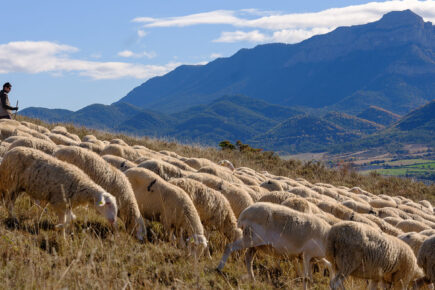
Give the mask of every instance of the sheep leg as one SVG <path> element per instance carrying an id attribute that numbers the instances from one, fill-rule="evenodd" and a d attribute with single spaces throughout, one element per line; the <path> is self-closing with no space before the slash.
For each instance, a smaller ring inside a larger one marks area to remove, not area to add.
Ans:
<path id="1" fill-rule="evenodd" d="M 253 261 L 255 257 L 256 251 L 256 249 L 252 247 L 248 249 L 245 255 L 245 262 L 249 276 L 252 281 L 255 281 L 255 279 L 253 271 Z"/>
<path id="2" fill-rule="evenodd" d="M 312 280 L 312 275 L 311 271 L 310 262 L 312 257 L 306 252 L 303 252 L 302 256 L 303 262 L 304 280 L 304 290 L 306 290 L 310 281 Z"/>
<path id="3" fill-rule="evenodd" d="M 245 248 L 246 248 L 243 237 L 242 239 L 237 240 L 234 242 L 227 245 L 226 247 L 223 255 L 217 269 L 220 271 L 221 271 L 225 264 L 228 258 L 231 254 L 232 252 L 244 249 Z"/>
<path id="4" fill-rule="evenodd" d="M 65 240 L 66 238 L 66 234 L 65 229 L 67 225 L 67 217 L 68 215 L 66 209 L 58 209 L 57 208 L 56 213 L 58 217 L 59 224 L 55 227 L 57 227 L 61 228 L 62 235 Z"/>
<path id="5" fill-rule="evenodd" d="M 321 261 L 325 264 L 329 271 L 330 280 L 332 280 L 334 276 L 334 271 L 332 265 L 329 261 L 324 258 L 322 258 Z"/>

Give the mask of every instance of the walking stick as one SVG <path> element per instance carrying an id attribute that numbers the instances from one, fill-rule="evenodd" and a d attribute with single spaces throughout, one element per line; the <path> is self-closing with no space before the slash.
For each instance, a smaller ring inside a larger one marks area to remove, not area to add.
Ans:
<path id="1" fill-rule="evenodd" d="M 17 111 L 19 110 L 16 110 L 15 114 L 14 112 L 14 119 L 16 119 Z M 17 108 L 18 106 L 18 101 L 17 99 L 16 106 Z"/>

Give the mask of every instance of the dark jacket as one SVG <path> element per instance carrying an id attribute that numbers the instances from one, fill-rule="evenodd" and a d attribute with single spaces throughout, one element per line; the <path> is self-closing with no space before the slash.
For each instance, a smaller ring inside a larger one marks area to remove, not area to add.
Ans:
<path id="1" fill-rule="evenodd" d="M 15 110 L 16 109 L 15 107 L 11 107 L 10 104 L 8 96 L 8 94 L 2 90 L 0 92 L 0 99 L 1 103 L 0 110 L 0 117 L 9 116 L 11 115 L 11 110 Z"/>

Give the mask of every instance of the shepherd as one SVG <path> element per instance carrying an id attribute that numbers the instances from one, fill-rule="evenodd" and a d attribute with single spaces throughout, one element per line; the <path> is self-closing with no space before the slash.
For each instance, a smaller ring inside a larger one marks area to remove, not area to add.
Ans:
<path id="1" fill-rule="evenodd" d="M 0 91 L 0 98 L 1 102 L 0 111 L 0 119 L 12 119 L 12 115 L 11 111 L 18 111 L 18 107 L 11 107 L 9 101 L 8 94 L 11 90 L 12 86 L 9 82 L 6 82 L 3 86 L 3 90 Z"/>

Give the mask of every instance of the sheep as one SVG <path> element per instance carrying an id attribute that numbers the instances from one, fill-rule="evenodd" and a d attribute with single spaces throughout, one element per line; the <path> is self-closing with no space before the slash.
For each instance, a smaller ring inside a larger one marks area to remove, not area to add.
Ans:
<path id="1" fill-rule="evenodd" d="M 365 217 L 340 204 L 326 201 L 321 201 L 316 204 L 320 209 L 326 212 L 331 214 L 336 217 L 343 220 L 349 220 L 366 224 L 373 227 L 377 229 L 379 229 L 379 227 L 373 222 L 369 220 Z"/>
<path id="2" fill-rule="evenodd" d="M 418 233 L 420 234 L 428 237 L 434 235 L 435 235 L 435 230 L 433 229 L 427 229 L 429 230 L 424 230 Z"/>
<path id="3" fill-rule="evenodd" d="M 432 214 L 427 214 L 418 209 L 414 208 L 410 206 L 404 205 L 399 205 L 398 208 L 406 213 L 410 214 L 414 214 L 418 215 L 423 218 L 432 222 L 435 222 L 435 216 Z"/>
<path id="4" fill-rule="evenodd" d="M 312 190 L 317 192 L 322 195 L 327 196 L 338 201 L 344 201 L 344 198 L 336 191 L 329 188 L 319 187 L 320 186 L 315 186 L 311 188 Z"/>
<path id="5" fill-rule="evenodd" d="M 270 191 L 283 191 L 284 189 L 282 183 L 276 180 L 270 180 L 263 182 L 260 186 Z"/>
<path id="6" fill-rule="evenodd" d="M 322 212 L 317 206 L 307 201 L 306 199 L 298 197 L 292 197 L 294 198 L 289 198 L 282 202 L 281 205 L 288 207 L 297 211 L 302 212 L 309 214 L 321 214 Z"/>
<path id="7" fill-rule="evenodd" d="M 397 209 L 393 208 L 379 208 L 375 210 L 380 218 L 392 217 L 404 219 L 400 217 L 400 213 Z M 407 218 L 408 218 L 407 214 L 406 217 Z"/>
<path id="8" fill-rule="evenodd" d="M 228 201 L 221 193 L 210 188 L 195 180 L 186 178 L 175 178 L 168 182 L 179 187 L 185 191 L 191 198 L 200 217 L 202 224 L 206 227 L 220 231 L 230 242 L 241 237 L 241 231 L 237 227 L 237 220 Z"/>
<path id="9" fill-rule="evenodd" d="M 435 283 L 435 236 L 432 236 L 423 242 L 418 253 L 417 260 L 418 265 L 424 270 L 425 276 L 417 281 L 418 286 L 420 281 L 427 283 Z"/>
<path id="10" fill-rule="evenodd" d="M 137 167 L 145 168 L 152 171 L 157 174 L 165 180 L 167 181 L 172 178 L 178 178 L 185 177 L 189 174 L 179 168 L 173 165 L 158 159 L 152 159 L 154 160 L 150 160 L 140 163 Z"/>
<path id="11" fill-rule="evenodd" d="M 129 146 L 124 140 L 120 139 L 112 139 L 110 142 L 110 144 L 113 144 L 125 146 Z"/>
<path id="12" fill-rule="evenodd" d="M 422 232 L 420 231 L 431 229 L 430 227 L 421 222 L 413 220 L 403 220 L 396 225 L 396 227 L 400 229 L 404 232 Z"/>
<path id="13" fill-rule="evenodd" d="M 50 141 L 49 137 L 46 135 L 35 130 L 29 128 L 23 125 L 19 125 L 21 126 L 16 127 L 16 130 L 26 133 L 35 138 L 42 139 L 48 141 Z"/>
<path id="14" fill-rule="evenodd" d="M 11 119 L 0 119 L 0 127 L 7 126 L 12 126 L 16 127 L 20 125 L 21 123 L 18 121 Z"/>
<path id="15" fill-rule="evenodd" d="M 33 136 L 16 128 L 18 127 L 9 126 L 7 123 L 6 125 L 0 124 L 3 126 L 0 126 L 0 140 L 4 140 L 12 136 L 23 136 L 30 137 Z"/>
<path id="16" fill-rule="evenodd" d="M 235 169 L 234 165 L 228 160 L 222 160 L 218 162 L 218 165 L 225 167 L 229 169 L 233 172 Z"/>
<path id="17" fill-rule="evenodd" d="M 357 202 L 353 200 L 349 200 L 342 202 L 342 206 L 343 205 L 351 209 L 356 212 L 363 214 L 374 214 L 376 213 L 370 205 L 365 203 Z"/>
<path id="18" fill-rule="evenodd" d="M 382 219 L 375 216 L 371 214 L 361 214 L 362 216 L 375 223 L 376 223 L 379 228 L 384 232 L 393 236 L 398 236 L 404 233 L 403 232 L 403 231 L 390 224 Z"/>
<path id="19" fill-rule="evenodd" d="M 181 170 L 193 172 L 196 172 L 196 169 L 193 168 L 188 165 L 182 161 L 173 157 L 169 156 L 161 156 L 160 159 L 181 169 Z"/>
<path id="20" fill-rule="evenodd" d="M 331 227 L 327 240 L 326 247 L 326 258 L 330 261 L 337 272 L 335 277 L 330 282 L 331 289 L 344 289 L 342 284 L 345 278 L 350 275 L 359 278 L 370 279 L 374 282 L 385 282 L 396 287 L 401 286 L 404 290 L 414 278 L 419 278 L 422 274 L 417 265 L 417 261 L 411 249 L 407 244 L 395 237 L 383 234 L 377 230 L 362 224 L 353 222 L 341 222 Z"/>
<path id="21" fill-rule="evenodd" d="M 87 142 L 81 142 L 78 147 L 85 148 L 94 152 L 98 154 L 102 154 L 100 153 L 104 150 L 104 146 L 95 143 Z"/>
<path id="22" fill-rule="evenodd" d="M 384 221 L 396 227 L 396 225 L 402 221 L 404 220 L 398 217 L 386 217 L 382 219 L 384 220 Z"/>
<path id="23" fill-rule="evenodd" d="M 130 147 L 120 145 L 116 144 L 109 144 L 111 145 L 107 145 L 101 153 L 101 155 L 113 155 L 121 157 L 133 162 L 142 156 L 138 151 Z"/>
<path id="24" fill-rule="evenodd" d="M 375 208 L 380 208 L 391 207 L 393 208 L 397 206 L 397 205 L 394 201 L 390 201 L 385 199 L 377 198 L 378 199 L 374 199 L 369 202 L 370 205 Z"/>
<path id="25" fill-rule="evenodd" d="M 252 178 L 252 177 L 235 172 L 234 175 L 236 177 L 240 180 L 246 185 L 251 186 L 259 186 L 259 184 L 256 179 Z"/>
<path id="26" fill-rule="evenodd" d="M 280 204 L 289 198 L 293 198 L 297 196 L 287 191 L 272 191 L 262 196 L 258 201 L 259 202 L 268 202 L 278 204 Z"/>
<path id="27" fill-rule="evenodd" d="M 57 148 L 56 144 L 50 141 L 50 142 L 41 139 L 21 137 L 15 141 L 9 146 L 9 150 L 10 150 L 16 147 L 24 147 L 33 148 L 41 151 L 47 154 L 52 155 Z"/>
<path id="28" fill-rule="evenodd" d="M 418 255 L 418 251 L 419 253 L 420 248 L 423 243 L 428 237 L 415 232 L 410 232 L 406 233 L 403 233 L 403 234 L 396 236 L 410 246 L 414 253 L 417 258 Z"/>
<path id="29" fill-rule="evenodd" d="M 24 190 L 28 195 L 37 200 L 48 202 L 52 206 L 58 217 L 64 236 L 68 220 L 67 217 L 73 216 L 71 209 L 79 205 L 88 203 L 94 205 L 97 211 L 101 214 L 112 224 L 115 222 L 117 211 L 117 205 L 115 197 L 93 182 L 83 171 L 72 165 L 61 161 L 51 156 L 33 148 L 18 147 L 11 150 L 6 153 L 3 160 L 0 165 L 0 193 L 7 206 L 10 215 L 13 216 L 13 206 L 16 199 Z"/>
<path id="30" fill-rule="evenodd" d="M 132 186 L 142 214 L 145 218 L 152 219 L 159 216 L 164 227 L 168 230 L 173 226 L 182 238 L 183 229 L 187 231 L 192 238 L 197 247 L 196 254 L 198 258 L 203 249 L 207 247 L 207 240 L 204 234 L 204 230 L 197 211 L 190 197 L 180 188 L 163 180 L 162 178 L 153 172 L 144 168 L 135 167 L 128 170 L 125 173 Z"/>
<path id="31" fill-rule="evenodd" d="M 179 159 L 182 157 L 174 152 L 165 150 L 161 150 L 163 151 L 159 151 L 158 153 L 168 156 L 173 157 Z"/>
<path id="32" fill-rule="evenodd" d="M 434 213 L 434 209 L 431 203 L 427 200 L 423 200 L 419 201 L 419 203 L 420 204 L 425 207 L 431 212 L 432 212 L 432 214 Z"/>
<path id="33" fill-rule="evenodd" d="M 180 160 L 184 161 L 187 164 L 191 167 L 197 170 L 198 170 L 202 167 L 210 166 L 213 167 L 219 166 L 217 164 L 207 159 L 203 158 L 181 158 Z"/>
<path id="34" fill-rule="evenodd" d="M 87 135 L 82 138 L 82 142 L 93 142 L 98 140 L 96 136 L 92 135 Z"/>
<path id="35" fill-rule="evenodd" d="M 245 258 L 247 268 L 250 278 L 254 279 L 252 268 L 253 259 L 257 250 L 263 250 L 264 248 L 273 249 L 274 254 L 288 256 L 297 256 L 302 255 L 304 272 L 304 289 L 307 289 L 307 280 L 311 277 L 310 262 L 312 258 L 317 258 L 322 259 L 327 265 L 331 265 L 328 261 L 324 260 L 325 254 L 327 236 L 331 226 L 320 218 L 293 210 L 284 206 L 270 203 L 258 202 L 243 211 L 238 219 L 238 226 L 243 229 L 243 237 L 232 243 L 228 244 L 218 266 L 218 271 L 222 270 L 228 258 L 232 252 L 248 248 Z"/>
<path id="36" fill-rule="evenodd" d="M 4 155 L 7 151 L 9 148 L 10 144 L 6 142 L 1 142 L 0 145 L 0 157 Z"/>
<path id="37" fill-rule="evenodd" d="M 220 192 L 227 198 L 236 217 L 237 218 L 243 210 L 254 203 L 251 196 L 244 190 L 213 175 L 205 173 L 193 173 L 189 175 L 188 174 L 187 178 L 193 179 L 202 183 L 211 188 Z"/>
<path id="38" fill-rule="evenodd" d="M 79 144 L 80 143 L 69 138 L 64 135 L 59 134 L 55 133 L 51 133 L 47 136 L 56 144 L 59 145 L 74 146 L 78 146 Z"/>
<path id="39" fill-rule="evenodd" d="M 224 168 L 219 168 L 215 166 L 205 166 L 207 167 L 202 167 L 196 172 L 201 173 L 206 173 L 217 176 L 226 181 L 236 184 L 243 184 L 243 182 L 231 173 L 228 169 Z"/>
<path id="40" fill-rule="evenodd" d="M 66 129 L 65 127 L 61 126 L 56 126 L 50 131 L 55 134 L 62 135 L 76 142 L 76 143 L 80 143 L 81 141 L 81 139 L 75 134 L 69 133 Z"/>
<path id="41" fill-rule="evenodd" d="M 133 190 L 126 176 L 120 171 L 109 165 L 102 157 L 91 151 L 78 147 L 65 147 L 57 150 L 53 155 L 58 159 L 76 166 L 82 170 L 96 183 L 116 197 L 119 210 L 119 214 L 122 220 L 124 221 L 127 231 L 135 235 L 138 240 L 143 240 L 146 230 Z"/>
<path id="42" fill-rule="evenodd" d="M 138 165 L 128 160 L 118 156 L 112 155 L 105 155 L 101 157 L 106 161 L 116 168 L 122 171 L 123 172 L 129 169 L 137 166 Z"/>

